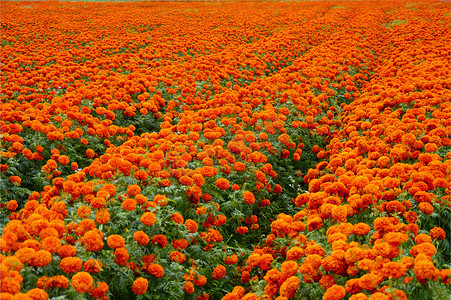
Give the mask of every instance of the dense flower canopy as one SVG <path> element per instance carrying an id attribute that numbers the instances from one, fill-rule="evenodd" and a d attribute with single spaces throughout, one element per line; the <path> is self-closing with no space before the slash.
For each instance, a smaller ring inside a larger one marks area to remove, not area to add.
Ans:
<path id="1" fill-rule="evenodd" d="M 138 297 L 161 299 L 439 299 L 449 296 L 450 273 L 451 104 L 449 7 L 444 2 L 193 2 L 187 3 L 161 2 L 22 2 L 2 2 L 0 158 L 1 220 L 0 254 L 1 298 L 47 299 L 59 296 L 88 299 L 132 299 Z"/>

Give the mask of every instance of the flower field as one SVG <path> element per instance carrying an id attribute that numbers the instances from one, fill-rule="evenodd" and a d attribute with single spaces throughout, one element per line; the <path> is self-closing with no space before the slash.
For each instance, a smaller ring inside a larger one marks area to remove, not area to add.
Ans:
<path id="1" fill-rule="evenodd" d="M 451 116 L 450 44 L 451 40 L 449 4 L 440 1 L 318 2 L 18 2 L 2 2 L 1 35 L 0 259 L 1 299 L 330 299 L 434 299 L 449 299 L 451 274 L 450 252 Z"/>

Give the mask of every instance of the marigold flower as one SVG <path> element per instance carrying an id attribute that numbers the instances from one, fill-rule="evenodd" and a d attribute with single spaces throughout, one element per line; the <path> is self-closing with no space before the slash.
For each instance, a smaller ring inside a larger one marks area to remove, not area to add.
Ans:
<path id="1" fill-rule="evenodd" d="M 107 239 L 107 244 L 110 248 L 114 249 L 118 248 L 125 247 L 125 241 L 123 237 L 119 235 L 110 235 Z"/>
<path id="2" fill-rule="evenodd" d="M 426 202 L 420 202 L 418 206 L 419 210 L 423 212 L 428 215 L 430 215 L 434 212 L 434 208 L 430 203 Z"/>
<path id="3" fill-rule="evenodd" d="M 193 220 L 192 219 L 188 219 L 185 221 L 185 225 L 188 231 L 188 232 L 193 233 L 195 233 L 197 231 L 198 227 L 197 223 Z"/>
<path id="4" fill-rule="evenodd" d="M 16 257 L 23 263 L 26 263 L 31 265 L 36 251 L 35 249 L 28 247 L 23 247 L 25 248 L 21 248 L 16 251 L 15 256 Z"/>
<path id="5" fill-rule="evenodd" d="M 167 246 L 168 242 L 166 236 L 160 234 L 152 237 L 152 243 L 153 245 L 157 245 L 161 247 L 161 248 L 165 248 Z"/>
<path id="6" fill-rule="evenodd" d="M 18 204 L 16 200 L 11 200 L 7 202 L 6 207 L 9 211 L 13 212 L 14 211 L 18 208 Z"/>
<path id="7" fill-rule="evenodd" d="M 39 288 L 35 288 L 30 290 L 25 294 L 28 296 L 33 300 L 48 300 L 49 298 L 49 296 L 47 292 L 46 292 L 42 289 Z"/>
<path id="8" fill-rule="evenodd" d="M 8 256 L 1 261 L 1 265 L 7 268 L 8 271 L 13 271 L 20 272 L 23 266 L 22 262 L 21 261 L 18 257 L 14 256 Z"/>
<path id="9" fill-rule="evenodd" d="M 186 282 L 185 282 L 183 286 L 183 290 L 188 294 L 190 294 L 194 293 L 194 286 L 192 282 L 188 281 Z"/>
<path id="10" fill-rule="evenodd" d="M 180 213 L 176 212 L 174 212 L 171 216 L 171 220 L 174 222 L 178 224 L 182 224 L 184 223 L 184 219 L 182 215 Z"/>
<path id="11" fill-rule="evenodd" d="M 103 265 L 99 260 L 95 259 L 89 259 L 84 263 L 83 268 L 86 272 L 93 273 L 98 273 L 103 270 L 102 269 Z"/>
<path id="12" fill-rule="evenodd" d="M 401 263 L 397 262 L 390 262 L 383 264 L 381 271 L 382 275 L 387 278 L 391 277 L 394 278 L 399 278 L 405 275 L 407 270 L 405 266 Z"/>
<path id="13" fill-rule="evenodd" d="M 202 275 L 197 278 L 197 277 L 196 275 L 193 281 L 193 283 L 197 286 L 205 286 L 206 282 L 207 282 L 207 278 L 203 275 Z"/>
<path id="14" fill-rule="evenodd" d="M 91 159 L 94 158 L 94 157 L 96 153 L 95 154 L 94 150 L 90 149 L 87 149 L 86 152 L 86 156 Z"/>
<path id="15" fill-rule="evenodd" d="M 131 185 L 130 184 L 127 188 L 127 194 L 131 196 L 132 197 L 133 197 L 141 193 L 141 189 L 140 186 L 139 186 L 135 184 Z"/>
<path id="16" fill-rule="evenodd" d="M 127 211 L 131 211 L 135 210 L 137 206 L 137 202 L 134 199 L 128 198 L 121 203 L 122 208 Z"/>
<path id="17" fill-rule="evenodd" d="M 440 240 L 444 240 L 446 237 L 446 232 L 440 227 L 435 227 L 430 230 L 430 234 L 431 238 L 436 239 L 440 241 Z"/>
<path id="18" fill-rule="evenodd" d="M 364 223 L 358 223 L 354 225 L 353 224 L 352 233 L 355 235 L 364 235 L 368 234 L 371 229 L 371 228 L 368 224 Z"/>
<path id="19" fill-rule="evenodd" d="M 392 245 L 398 246 L 402 243 L 408 240 L 408 235 L 404 233 L 396 232 L 388 232 L 388 233 L 384 235 L 383 240 Z"/>
<path id="20" fill-rule="evenodd" d="M 82 268 L 83 264 L 80 258 L 76 257 L 66 257 L 62 259 L 60 263 L 60 267 L 62 271 L 69 274 L 78 272 L 81 268 Z"/>
<path id="21" fill-rule="evenodd" d="M 226 272 L 226 268 L 222 265 L 219 265 L 213 270 L 212 275 L 213 279 L 219 280 L 223 278 L 225 276 Z"/>
<path id="22" fill-rule="evenodd" d="M 147 268 L 148 273 L 152 275 L 156 278 L 162 278 L 164 275 L 164 270 L 162 266 L 158 264 L 150 264 Z"/>
<path id="23" fill-rule="evenodd" d="M 51 262 L 52 260 L 52 255 L 49 251 L 45 250 L 38 250 L 40 251 L 36 251 L 33 260 L 33 265 L 36 267 L 41 267 L 45 266 Z"/>
<path id="24" fill-rule="evenodd" d="M 20 185 L 22 180 L 19 176 L 18 176 L 12 175 L 14 176 L 9 176 L 9 179 L 8 180 L 12 183 L 18 185 Z"/>
<path id="25" fill-rule="evenodd" d="M 419 191 L 415 193 L 414 197 L 415 201 L 419 203 L 424 202 L 430 203 L 434 196 L 434 194 L 423 191 Z"/>
<path id="26" fill-rule="evenodd" d="M 285 281 L 284 281 L 280 287 L 279 294 L 280 292 L 280 296 L 285 297 L 288 299 L 290 299 L 294 297 L 299 286 L 301 282 L 299 278 L 295 276 L 291 276 Z"/>
<path id="27" fill-rule="evenodd" d="M 148 287 L 148 280 L 144 278 L 140 277 L 134 280 L 136 281 L 133 282 L 132 289 L 133 293 L 137 295 L 141 295 L 145 293 L 147 291 Z"/>
<path id="28" fill-rule="evenodd" d="M 92 277 L 89 273 L 85 272 L 79 272 L 72 276 L 71 283 L 75 290 L 79 293 L 85 293 L 89 291 L 93 285 L 94 281 Z"/>
<path id="29" fill-rule="evenodd" d="M 91 297 L 97 299 L 103 299 L 106 295 L 108 291 L 109 287 L 107 283 L 105 282 L 97 282 L 97 287 L 90 288 L 92 289 L 88 291 L 88 292 Z"/>
<path id="30" fill-rule="evenodd" d="M 145 225 L 150 226 L 156 223 L 156 217 L 154 213 L 150 212 L 146 212 L 141 216 L 140 221 Z"/>
<path id="31" fill-rule="evenodd" d="M 228 180 L 224 178 L 220 178 L 215 181 L 216 188 L 217 187 L 221 189 L 226 190 L 230 187 L 230 184 Z"/>
<path id="32" fill-rule="evenodd" d="M 115 262 L 120 265 L 125 266 L 128 261 L 130 257 L 128 252 L 126 248 L 124 247 L 120 248 L 116 248 L 114 252 L 116 259 L 115 257 Z"/>
<path id="33" fill-rule="evenodd" d="M 333 275 L 323 275 L 320 280 L 319 283 L 322 289 L 326 290 L 335 284 L 335 279 Z"/>
<path id="34" fill-rule="evenodd" d="M 179 182 L 183 185 L 187 186 L 191 186 L 194 182 L 194 180 L 190 177 L 186 176 L 182 176 L 179 178 Z"/>
<path id="35" fill-rule="evenodd" d="M 109 222 L 110 220 L 110 214 L 108 210 L 109 209 L 100 208 L 102 209 L 97 210 L 96 214 L 95 219 L 98 224 L 105 224 Z"/>
<path id="36" fill-rule="evenodd" d="M 426 260 L 415 260 L 415 264 L 413 269 L 416 279 L 421 283 L 425 283 L 428 279 L 432 279 L 434 275 L 436 270 L 432 261 Z"/>
<path id="37" fill-rule="evenodd" d="M 202 187 L 205 183 L 205 179 L 203 175 L 195 173 L 192 177 L 194 181 L 194 184 L 198 186 L 198 187 Z"/>
<path id="38" fill-rule="evenodd" d="M 169 255 L 169 257 L 171 261 L 175 261 L 181 264 L 183 264 L 185 262 L 186 258 L 186 256 L 182 253 L 178 251 L 172 251 Z"/>
<path id="39" fill-rule="evenodd" d="M 383 278 L 379 275 L 375 273 L 370 273 L 363 275 L 359 280 L 359 285 L 361 289 L 371 290 L 375 289 L 380 282 L 382 282 Z"/>
<path id="40" fill-rule="evenodd" d="M 248 232 L 249 228 L 245 226 L 240 226 L 236 228 L 236 233 L 240 234 L 240 235 L 244 234 Z"/>
<path id="41" fill-rule="evenodd" d="M 150 242 L 150 237 L 144 232 L 142 231 L 138 231 L 133 234 L 133 238 L 141 245 L 145 246 L 146 245 Z"/>
<path id="42" fill-rule="evenodd" d="M 58 158 L 58 162 L 62 164 L 63 165 L 67 165 L 69 162 L 69 157 L 65 155 L 60 155 Z"/>
<path id="43" fill-rule="evenodd" d="M 327 290 L 324 294 L 323 297 L 324 300 L 336 300 L 341 299 L 346 295 L 346 291 L 345 287 L 338 285 L 335 284 L 330 287 Z"/>
<path id="44" fill-rule="evenodd" d="M 103 240 L 102 242 L 103 236 L 98 231 L 94 230 L 89 230 L 89 231 L 85 233 L 82 239 L 82 241 L 85 246 L 86 250 L 94 252 L 98 251 L 102 249 L 104 245 Z"/>
<path id="45" fill-rule="evenodd" d="M 309 231 L 313 231 L 317 229 L 322 227 L 323 226 L 323 222 L 321 218 L 319 217 L 315 217 L 307 221 L 307 228 Z"/>
<path id="46" fill-rule="evenodd" d="M 184 239 L 181 239 L 179 240 L 176 239 L 172 241 L 172 247 L 174 247 L 174 249 L 181 250 L 186 249 L 184 248 L 188 247 L 188 240 Z"/>
<path id="47" fill-rule="evenodd" d="M 292 260 L 297 260 L 304 256 L 304 249 L 296 246 L 289 249 L 286 254 L 287 259 Z"/>
<path id="48" fill-rule="evenodd" d="M 251 205 L 254 203 L 255 203 L 255 197 L 252 193 L 248 191 L 244 191 L 243 194 L 243 198 L 246 203 L 246 204 Z"/>
<path id="49" fill-rule="evenodd" d="M 246 165 L 244 163 L 240 162 L 235 162 L 232 168 L 236 171 L 241 172 L 245 171 L 246 167 Z"/>

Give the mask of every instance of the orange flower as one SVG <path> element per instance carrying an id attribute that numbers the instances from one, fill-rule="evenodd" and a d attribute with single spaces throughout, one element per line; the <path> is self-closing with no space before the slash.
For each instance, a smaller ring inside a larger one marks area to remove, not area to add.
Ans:
<path id="1" fill-rule="evenodd" d="M 346 294 L 346 289 L 342 286 L 334 284 L 329 288 L 327 290 L 324 294 L 323 297 L 324 300 L 335 300 L 342 299 Z"/>
<path id="2" fill-rule="evenodd" d="M 91 149 L 87 149 L 86 152 L 86 156 L 91 159 L 94 158 L 94 157 L 96 153 Z"/>
<path id="3" fill-rule="evenodd" d="M 398 262 L 389 262 L 384 264 L 382 269 L 381 271 L 382 275 L 388 278 L 388 277 L 399 278 L 405 275 L 407 270 L 403 264 Z"/>
<path id="4" fill-rule="evenodd" d="M 206 282 L 207 282 L 207 278 L 203 275 L 199 276 L 201 277 L 196 278 L 195 277 L 193 281 L 196 286 L 205 286 Z"/>
<path id="5" fill-rule="evenodd" d="M 446 232 L 440 227 L 435 227 L 430 230 L 430 234 L 431 238 L 436 239 L 440 241 L 440 240 L 444 240 L 446 237 Z"/>
<path id="6" fill-rule="evenodd" d="M 107 239 L 107 244 L 110 248 L 114 249 L 118 248 L 125 247 L 125 241 L 123 237 L 119 235 L 110 235 Z"/>
<path id="7" fill-rule="evenodd" d="M 301 282 L 299 278 L 295 276 L 291 276 L 285 281 L 281 284 L 279 292 L 280 292 L 280 296 L 290 299 L 294 297 L 299 286 Z"/>
<path id="8" fill-rule="evenodd" d="M 105 224 L 109 222 L 110 220 L 110 214 L 108 210 L 109 209 L 100 208 L 96 213 L 95 219 L 98 224 Z"/>
<path id="9" fill-rule="evenodd" d="M 233 255 L 229 256 L 225 258 L 224 259 L 224 263 L 228 265 L 232 265 L 238 262 L 238 257 L 236 255 Z"/>
<path id="10" fill-rule="evenodd" d="M 46 293 L 43 289 L 37 288 L 35 288 L 30 290 L 25 294 L 28 296 L 33 300 L 45 300 L 49 299 L 49 296 L 47 292 Z"/>
<path id="11" fill-rule="evenodd" d="M 420 283 L 425 283 L 428 279 L 432 279 L 434 275 L 436 270 L 432 261 L 426 260 L 422 260 L 424 259 L 418 260 L 416 258 L 415 263 L 413 270 L 416 278 Z"/>
<path id="12" fill-rule="evenodd" d="M 192 282 L 188 281 L 186 282 L 185 282 L 183 286 L 183 290 L 188 294 L 190 294 L 194 293 L 194 287 Z"/>
<path id="13" fill-rule="evenodd" d="M 148 273 L 152 275 L 156 278 L 162 278 L 164 275 L 164 270 L 162 266 L 158 264 L 152 264 L 147 267 L 147 269 Z"/>
<path id="14" fill-rule="evenodd" d="M 226 268 L 222 265 L 219 265 L 213 270 L 212 275 L 213 279 L 219 280 L 223 278 L 225 276 L 226 272 Z"/>
<path id="15" fill-rule="evenodd" d="M 148 280 L 144 278 L 140 277 L 134 280 L 136 281 L 133 282 L 132 289 L 133 293 L 137 295 L 141 295 L 145 293 L 147 291 L 148 287 Z"/>
<path id="16" fill-rule="evenodd" d="M 371 228 L 368 224 L 364 223 L 360 223 L 353 225 L 352 233 L 355 235 L 364 235 L 368 234 L 371 229 Z"/>
<path id="17" fill-rule="evenodd" d="M 224 178 L 220 178 L 215 181 L 216 188 L 217 187 L 221 189 L 226 190 L 230 187 L 230 184 L 228 180 Z"/>
<path id="18" fill-rule="evenodd" d="M 94 288 L 94 287 L 90 290 L 88 292 L 91 297 L 97 299 L 101 299 L 105 298 L 109 288 L 108 284 L 104 282 L 97 282 L 97 287 Z"/>
<path id="19" fill-rule="evenodd" d="M 150 226 L 154 224 L 155 224 L 156 220 L 156 215 L 151 212 L 146 212 L 141 216 L 140 221 L 145 225 Z"/>
<path id="20" fill-rule="evenodd" d="M 244 226 L 240 226 L 236 228 L 236 232 L 241 235 L 247 233 L 248 231 L 248 227 Z"/>
<path id="21" fill-rule="evenodd" d="M 418 206 L 419 210 L 423 212 L 428 215 L 430 215 L 434 212 L 434 208 L 430 203 L 426 202 L 420 202 Z"/>
<path id="22" fill-rule="evenodd" d="M 168 244 L 166 236 L 160 234 L 152 237 L 152 243 L 153 245 L 157 245 L 162 248 L 165 248 L 167 245 Z"/>
<path id="23" fill-rule="evenodd" d="M 45 250 L 38 250 L 40 251 L 36 251 L 33 260 L 33 265 L 36 267 L 41 267 L 45 266 L 51 262 L 52 260 L 52 255 L 49 251 Z"/>
<path id="24" fill-rule="evenodd" d="M 60 267 L 62 271 L 69 274 L 78 272 L 82 267 L 83 265 L 82 260 L 77 257 L 66 257 L 62 259 L 60 263 Z"/>
<path id="25" fill-rule="evenodd" d="M 309 220 L 308 220 L 307 224 L 307 228 L 309 231 L 313 231 L 317 229 L 322 227 L 323 226 L 323 222 L 321 218 L 319 217 L 315 217 Z"/>
<path id="26" fill-rule="evenodd" d="M 191 178 L 187 176 L 182 176 L 179 178 L 179 182 L 183 185 L 187 186 L 191 186 L 194 182 L 195 181 Z"/>
<path id="27" fill-rule="evenodd" d="M 134 184 L 135 185 L 129 185 L 127 188 L 127 193 L 132 197 L 133 197 L 141 193 L 141 189 L 138 185 Z"/>
<path id="28" fill-rule="evenodd" d="M 245 171 L 246 167 L 247 166 L 243 163 L 241 162 L 237 162 L 233 165 L 233 169 L 236 171 L 241 172 Z"/>
<path id="29" fill-rule="evenodd" d="M 146 245 L 150 242 L 150 238 L 149 237 L 145 232 L 141 231 L 138 231 L 133 234 L 133 238 L 141 245 L 145 246 Z"/>
<path id="30" fill-rule="evenodd" d="M 178 224 L 182 224 L 184 223 L 184 219 L 182 215 L 180 213 L 176 212 L 174 212 L 171 216 L 171 220 L 174 222 Z"/>
<path id="31" fill-rule="evenodd" d="M 296 246 L 289 249 L 286 254 L 287 259 L 292 260 L 297 260 L 304 256 L 304 249 L 303 249 L 300 247 L 299 247 Z"/>
<path id="32" fill-rule="evenodd" d="M 4 258 L 1 263 L 2 266 L 7 268 L 7 271 L 13 271 L 20 272 L 22 269 L 23 265 L 21 261 L 18 257 L 14 256 L 9 256 L 5 258 Z"/>
<path id="33" fill-rule="evenodd" d="M 18 208 L 18 204 L 16 200 L 11 200 L 6 204 L 6 208 L 10 211 L 12 212 L 14 211 Z"/>
<path id="34" fill-rule="evenodd" d="M 185 262 L 186 258 L 186 256 L 182 253 L 178 251 L 172 251 L 169 256 L 169 257 L 171 261 L 175 261 L 181 264 L 183 264 Z"/>
<path id="35" fill-rule="evenodd" d="M 15 255 L 22 263 L 26 263 L 31 265 L 36 251 L 35 250 L 35 249 L 27 247 L 23 247 L 23 248 L 18 249 L 15 254 Z"/>
<path id="36" fill-rule="evenodd" d="M 103 265 L 99 260 L 95 259 L 89 259 L 84 263 L 83 267 L 86 272 L 93 273 L 98 273 L 103 270 L 102 269 Z"/>
<path id="37" fill-rule="evenodd" d="M 52 236 L 48 236 L 50 237 L 47 237 L 41 242 L 42 246 L 43 249 L 48 251 L 51 253 L 55 253 L 58 251 L 62 244 L 61 240 L 59 238 Z"/>
<path id="38" fill-rule="evenodd" d="M 252 193 L 248 191 L 244 191 L 243 194 L 243 198 L 246 203 L 246 204 L 250 205 L 254 204 L 256 199 L 255 198 L 255 197 Z"/>
<path id="39" fill-rule="evenodd" d="M 124 247 L 120 248 L 116 248 L 114 252 L 116 259 L 115 257 L 115 262 L 120 265 L 122 266 L 126 265 L 129 260 L 130 257 L 128 252 L 126 248 Z"/>
<path id="40" fill-rule="evenodd" d="M 281 266 L 281 274 L 284 276 L 292 276 L 296 274 L 298 272 L 299 266 L 295 261 L 288 260 L 284 262 L 283 262 Z M 319 259 L 320 261 L 321 259 L 318 255 Z M 307 261 L 306 263 L 308 263 Z M 319 267 L 318 265 L 317 267 Z"/>
<path id="41" fill-rule="evenodd" d="M 79 272 L 72 276 L 71 283 L 75 290 L 79 293 L 85 293 L 89 291 L 93 285 L 94 282 L 92 277 L 89 273 L 85 272 Z"/>
<path id="42" fill-rule="evenodd" d="M 62 164 L 63 165 L 67 165 L 69 162 L 69 157 L 65 155 L 62 155 L 58 157 L 58 162 Z"/>
<path id="43" fill-rule="evenodd" d="M 9 181 L 14 184 L 19 185 L 21 184 L 22 179 L 18 176 L 9 176 Z"/>
<path id="44" fill-rule="evenodd" d="M 98 251 L 102 249 L 104 245 L 103 240 L 102 242 L 103 237 L 100 232 L 99 232 L 95 230 L 88 230 L 90 231 L 86 232 L 82 239 L 82 241 L 85 246 L 86 250 L 94 252 Z"/>
<path id="45" fill-rule="evenodd" d="M 195 233 L 197 231 L 198 227 L 197 223 L 194 220 L 188 219 L 185 221 L 185 225 L 188 231 L 188 232 L 193 233 Z"/>
<path id="46" fill-rule="evenodd" d="M 122 208 L 127 211 L 131 211 L 135 210 L 137 206 L 137 202 L 134 199 L 128 198 L 121 203 Z"/>

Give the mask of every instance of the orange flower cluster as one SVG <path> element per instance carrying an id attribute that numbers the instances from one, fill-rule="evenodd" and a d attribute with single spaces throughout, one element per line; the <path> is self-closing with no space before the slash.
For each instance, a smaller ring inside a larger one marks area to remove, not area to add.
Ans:
<path id="1" fill-rule="evenodd" d="M 8 220 L 0 236 L 1 298 L 45 299 L 79 293 L 94 299 L 148 297 L 214 299 L 287 299 L 312 295 L 326 299 L 404 299 L 424 293 L 434 295 L 449 287 L 449 228 L 451 177 L 450 31 L 448 9 L 444 3 L 347 2 L 245 3 L 112 3 L 8 2 L 2 4 L 2 57 L 0 139 L 1 217 Z M 120 277 L 124 286 L 106 284 Z"/>

